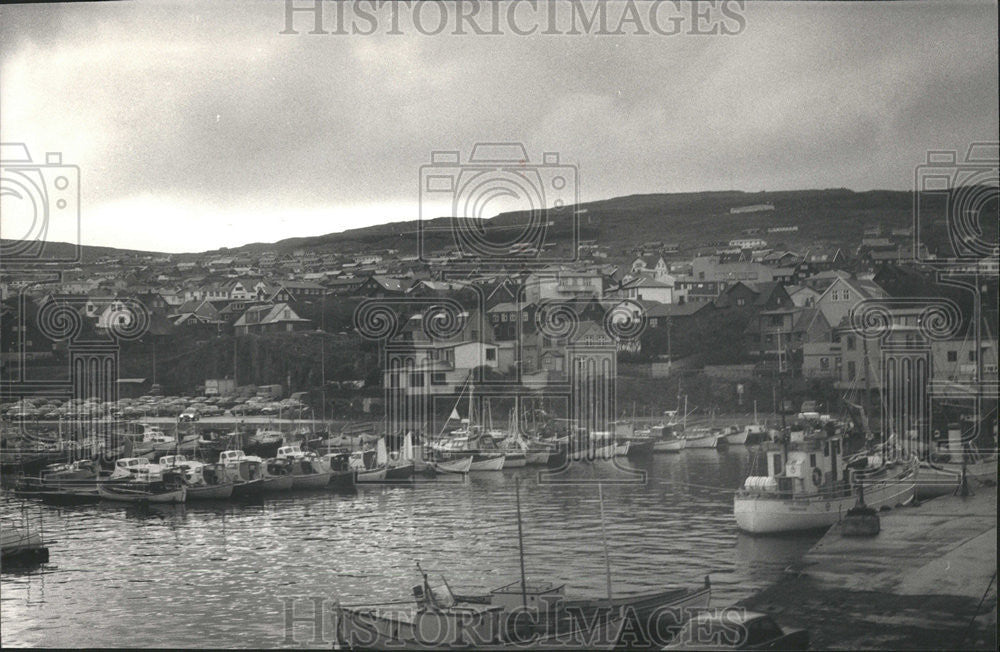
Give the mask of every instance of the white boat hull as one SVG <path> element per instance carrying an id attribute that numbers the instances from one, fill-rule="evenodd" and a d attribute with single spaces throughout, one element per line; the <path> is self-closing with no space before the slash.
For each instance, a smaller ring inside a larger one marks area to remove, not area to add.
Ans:
<path id="1" fill-rule="evenodd" d="M 614 450 L 614 455 L 617 457 L 623 457 L 628 455 L 629 447 L 629 441 L 624 443 L 615 445 Z"/>
<path id="2" fill-rule="evenodd" d="M 499 454 L 496 456 L 478 460 L 473 459 L 470 468 L 470 472 L 500 471 L 504 467 L 505 459 L 505 455 Z"/>
<path id="3" fill-rule="evenodd" d="M 686 438 L 684 440 L 685 442 L 684 449 L 717 449 L 720 437 L 722 436 L 714 434 L 712 435 L 701 436 Z"/>
<path id="4" fill-rule="evenodd" d="M 683 439 L 672 439 L 670 440 L 661 440 L 654 443 L 653 450 L 655 452 L 662 452 L 673 453 L 683 451 L 686 445 L 686 441 Z"/>
<path id="5" fill-rule="evenodd" d="M 174 491 L 152 494 L 140 491 L 132 491 L 122 488 L 111 489 L 99 484 L 98 490 L 101 498 L 108 500 L 119 502 L 131 502 L 135 503 L 139 502 L 158 503 L 184 503 L 187 495 L 186 488 L 182 487 Z"/>
<path id="6" fill-rule="evenodd" d="M 738 528 L 743 531 L 755 534 L 771 534 L 827 528 L 838 522 L 843 515 L 857 503 L 857 497 L 853 495 L 825 498 L 821 495 L 794 499 L 783 499 L 758 495 L 749 496 L 737 494 L 734 500 L 734 513 Z M 865 483 L 864 496 L 865 504 L 873 508 L 892 507 L 909 503 L 914 497 L 916 485 L 914 478 L 908 477 Z"/>
<path id="7" fill-rule="evenodd" d="M 473 458 L 470 456 L 465 458 L 461 459 L 432 463 L 431 467 L 435 472 L 442 473 L 457 473 L 461 474 L 468 473 L 472 465 Z"/>
<path id="8" fill-rule="evenodd" d="M 732 433 L 725 435 L 725 439 L 728 444 L 735 445 L 745 445 L 747 440 L 748 432 L 745 428 L 741 431 Z"/>

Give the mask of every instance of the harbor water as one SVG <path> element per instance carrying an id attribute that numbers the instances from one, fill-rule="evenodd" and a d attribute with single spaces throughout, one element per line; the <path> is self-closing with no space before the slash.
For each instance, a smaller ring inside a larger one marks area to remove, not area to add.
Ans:
<path id="1" fill-rule="evenodd" d="M 271 647 L 285 645 L 328 647 L 332 640 L 309 629 L 307 620 L 316 604 L 406 601 L 418 580 L 417 561 L 434 581 L 442 573 L 456 593 L 483 592 L 518 579 L 520 571 L 514 494 L 516 477 L 520 479 L 527 578 L 565 582 L 567 597 L 603 597 L 607 592 L 597 480 L 623 480 L 622 471 L 584 462 L 573 469 L 574 484 L 538 484 L 538 471 L 531 468 L 472 475 L 463 480 L 415 482 L 410 486 L 363 486 L 352 492 L 296 492 L 255 503 L 228 502 L 144 507 L 110 503 L 65 507 L 27 503 L 34 518 L 41 518 L 52 561 L 38 569 L 3 573 L 0 604 L 4 645 L 45 646 Z M 818 540 L 818 535 L 788 538 L 750 537 L 737 532 L 732 512 L 732 493 L 748 474 L 754 452 L 741 446 L 722 451 L 694 450 L 628 463 L 647 473 L 643 484 L 604 484 L 602 490 L 613 590 L 616 595 L 702 585 L 705 575 L 711 576 L 713 606 L 728 606 L 771 584 Z M 5 492 L 0 503 L 1 515 L 17 518 L 26 503 Z"/>

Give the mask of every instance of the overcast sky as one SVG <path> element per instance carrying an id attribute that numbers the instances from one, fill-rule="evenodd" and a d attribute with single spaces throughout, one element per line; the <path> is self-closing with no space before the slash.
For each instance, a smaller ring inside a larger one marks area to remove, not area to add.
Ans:
<path id="1" fill-rule="evenodd" d="M 533 163 L 552 150 L 580 169 L 579 198 L 591 200 L 629 194 L 731 189 L 752 191 L 807 188 L 908 189 L 927 149 L 967 149 L 969 142 L 997 139 L 997 9 L 993 2 L 802 4 L 755 4 L 727 7 L 743 21 L 711 16 L 736 35 L 691 35 L 689 15 L 680 35 L 514 35 L 505 21 L 500 36 L 452 35 L 454 18 L 442 35 L 420 34 L 405 11 L 395 35 L 385 8 L 372 35 L 310 34 L 312 17 L 294 16 L 297 34 L 286 34 L 285 2 L 155 2 L 0 6 L 0 132 L 5 142 L 25 142 L 36 161 L 52 150 L 80 169 L 83 243 L 167 251 L 192 251 L 336 231 L 383 222 L 418 218 L 420 167 L 430 162 L 431 150 L 452 149 L 466 153 L 476 141 L 521 141 Z M 70 240 L 64 226 L 52 224 L 49 239 Z M 543 19 L 528 12 L 515 27 L 522 29 Z M 367 30 L 371 23 L 348 16 L 345 21 Z M 327 31 L 338 27 L 327 8 Z"/>

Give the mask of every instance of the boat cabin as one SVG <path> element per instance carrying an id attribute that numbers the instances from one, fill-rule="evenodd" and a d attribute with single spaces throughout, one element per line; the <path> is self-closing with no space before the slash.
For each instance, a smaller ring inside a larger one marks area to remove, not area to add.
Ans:
<path id="1" fill-rule="evenodd" d="M 767 467 L 767 476 L 749 476 L 744 483 L 745 490 L 763 492 L 775 492 L 785 495 L 797 495 L 812 494 L 831 490 L 847 482 L 849 471 L 842 457 L 843 449 L 841 438 L 805 434 L 801 431 L 793 431 L 788 442 L 770 442 L 763 445 Z"/>
<path id="2" fill-rule="evenodd" d="M 490 604 L 494 606 L 500 606 L 509 611 L 527 608 L 528 610 L 551 611 L 559 608 L 565 597 L 565 585 L 557 585 L 549 582 L 529 581 L 525 583 L 523 588 L 520 580 L 490 591 Z"/>
<path id="3" fill-rule="evenodd" d="M 164 467 L 168 467 L 179 466 L 188 461 L 184 455 L 169 455 L 160 457 L 159 464 Z"/>
<path id="4" fill-rule="evenodd" d="M 304 457 L 305 453 L 301 449 L 300 444 L 292 444 L 284 446 L 278 448 L 277 455 L 277 459 L 292 459 Z"/>
<path id="5" fill-rule="evenodd" d="M 246 457 L 242 450 L 227 450 L 220 452 L 219 463 L 229 465 L 227 464 L 238 463 Z"/>

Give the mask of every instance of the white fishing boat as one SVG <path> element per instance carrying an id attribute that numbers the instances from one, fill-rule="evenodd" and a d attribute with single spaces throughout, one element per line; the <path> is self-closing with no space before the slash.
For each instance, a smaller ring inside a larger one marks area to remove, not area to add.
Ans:
<path id="1" fill-rule="evenodd" d="M 857 503 L 859 492 L 863 494 L 864 503 L 875 509 L 905 504 L 913 499 L 918 471 L 916 458 L 908 462 L 882 465 L 875 469 L 858 471 L 846 467 L 842 455 L 842 442 L 839 436 L 793 434 L 786 443 L 772 442 L 764 445 L 767 476 L 749 476 L 734 497 L 734 513 L 738 528 L 753 534 L 770 534 L 826 528 L 834 524 Z"/>
<path id="2" fill-rule="evenodd" d="M 685 431 L 682 436 L 685 441 L 684 449 L 717 449 L 720 444 L 720 440 L 724 439 L 724 434 L 706 427 L 693 427 Z"/>
<path id="3" fill-rule="evenodd" d="M 251 443 L 262 446 L 281 444 L 284 440 L 284 436 L 282 432 L 265 428 L 259 428 L 251 438 Z"/>
<path id="4" fill-rule="evenodd" d="M 671 433 L 671 434 L 655 441 L 653 448 L 654 452 L 676 453 L 684 450 L 686 444 L 686 440 Z"/>
<path id="5" fill-rule="evenodd" d="M 523 451 L 503 450 L 504 461 L 501 469 L 508 469 L 525 467 L 527 464 L 526 454 Z"/>

